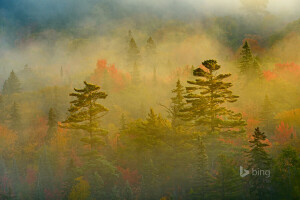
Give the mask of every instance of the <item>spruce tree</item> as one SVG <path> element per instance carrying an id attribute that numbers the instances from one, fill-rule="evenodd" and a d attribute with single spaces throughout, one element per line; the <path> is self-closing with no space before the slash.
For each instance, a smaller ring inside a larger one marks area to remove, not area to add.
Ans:
<path id="1" fill-rule="evenodd" d="M 249 141 L 250 143 L 250 151 L 248 152 L 249 160 L 248 162 L 249 164 L 248 168 L 252 170 L 271 170 L 271 161 L 270 157 L 266 151 L 265 148 L 269 146 L 266 142 L 266 137 L 264 133 L 260 131 L 258 127 L 255 130 L 253 136 L 252 134 L 253 139 Z M 251 198 L 256 199 L 269 199 L 270 197 L 270 178 L 263 175 L 256 175 L 250 174 L 249 179 L 249 186 Z"/>
<path id="2" fill-rule="evenodd" d="M 252 54 L 250 47 L 247 41 L 246 40 L 243 46 L 240 54 L 241 56 L 239 66 L 240 71 L 241 75 L 245 76 L 247 80 L 257 78 L 261 78 L 261 72 L 259 64 L 257 60 Z"/>
<path id="3" fill-rule="evenodd" d="M 223 104 L 237 102 L 238 96 L 234 95 L 229 88 L 232 87 L 232 83 L 228 82 L 224 82 L 224 79 L 230 77 L 231 74 L 217 74 L 217 73 L 221 66 L 217 64 L 217 60 L 207 60 L 202 63 L 205 69 L 198 68 L 193 71 L 193 75 L 197 77 L 196 81 L 188 81 L 192 86 L 186 88 L 187 95 L 184 96 L 188 105 L 182 111 L 182 118 L 186 120 L 191 120 L 195 126 L 202 127 L 206 127 L 205 131 L 210 134 L 215 133 L 240 133 L 244 131 L 243 127 L 245 123 L 240 113 L 235 113 L 231 110 L 226 108 Z"/>
<path id="4" fill-rule="evenodd" d="M 215 194 L 217 199 L 223 199 L 221 200 L 230 199 L 238 199 L 239 196 L 241 192 L 241 182 L 242 184 L 240 177 L 236 172 L 237 172 L 236 168 L 233 163 L 233 161 L 224 154 L 220 154 L 218 157 L 216 178 L 215 181 L 215 188 L 217 193 Z"/>
<path id="5" fill-rule="evenodd" d="M 14 102 L 11 109 L 10 120 L 10 129 L 15 130 L 13 131 L 17 131 L 21 129 L 21 116 L 20 116 L 18 104 L 15 102 Z"/>
<path id="6" fill-rule="evenodd" d="M 48 115 L 48 122 L 47 126 L 48 124 L 47 138 L 48 140 L 51 139 L 56 132 L 57 131 L 58 123 L 56 113 L 54 109 L 52 108 L 50 108 Z"/>
<path id="7" fill-rule="evenodd" d="M 146 49 L 148 56 L 152 57 L 156 52 L 156 45 L 153 40 L 152 37 L 149 37 L 147 41 L 146 48 Z"/>
<path id="8" fill-rule="evenodd" d="M 135 38 L 131 38 L 129 43 L 128 52 L 128 62 L 129 66 L 131 66 L 138 62 L 139 61 L 140 53 L 140 52 L 134 39 Z"/>
<path id="9" fill-rule="evenodd" d="M 176 128 L 177 127 L 182 124 L 181 116 L 181 112 L 180 111 L 184 108 L 185 104 L 184 95 L 184 88 L 181 83 L 179 79 L 178 80 L 176 83 L 176 88 L 172 90 L 172 92 L 174 95 L 171 99 L 170 113 L 172 122 L 172 127 Z"/>
<path id="10" fill-rule="evenodd" d="M 2 93 L 8 95 L 16 93 L 21 91 L 21 86 L 20 82 L 18 78 L 14 72 L 15 71 L 11 71 L 9 78 L 4 82 Z"/>
<path id="11" fill-rule="evenodd" d="M 194 181 L 193 191 L 192 195 L 192 199 L 202 200 L 208 198 L 210 179 L 209 175 L 208 162 L 208 157 L 206 153 L 206 149 L 204 144 L 202 140 L 199 136 L 198 138 L 197 149 L 197 153 L 196 160 L 197 158 L 196 167 L 196 173 Z"/>
<path id="12" fill-rule="evenodd" d="M 243 44 L 242 50 L 240 54 L 241 55 L 240 66 L 239 65 L 240 69 L 240 73 L 242 74 L 246 74 L 249 70 L 253 62 L 253 56 L 251 51 L 250 46 L 249 46 L 247 41 L 245 41 L 244 46 Z"/>
<path id="13" fill-rule="evenodd" d="M 260 115 L 261 123 L 262 123 L 262 127 L 263 131 L 265 131 L 267 135 L 273 135 L 274 133 L 276 123 L 274 117 L 275 119 L 274 107 L 268 96 L 266 95 L 263 103 L 262 108 Z"/>
<path id="14" fill-rule="evenodd" d="M 63 123 L 62 127 L 72 129 L 82 130 L 88 133 L 88 136 L 81 138 L 81 141 L 85 143 L 90 145 L 91 151 L 95 150 L 96 147 L 101 144 L 104 144 L 103 137 L 107 132 L 100 128 L 99 124 L 99 120 L 103 115 L 100 114 L 106 113 L 109 110 L 102 105 L 98 103 L 98 100 L 107 98 L 107 93 L 101 91 L 99 86 L 88 83 L 85 80 L 84 82 L 85 87 L 82 89 L 78 89 L 74 88 L 75 92 L 70 94 L 70 96 L 77 98 L 70 102 L 69 114 L 66 120 L 61 123 Z"/>

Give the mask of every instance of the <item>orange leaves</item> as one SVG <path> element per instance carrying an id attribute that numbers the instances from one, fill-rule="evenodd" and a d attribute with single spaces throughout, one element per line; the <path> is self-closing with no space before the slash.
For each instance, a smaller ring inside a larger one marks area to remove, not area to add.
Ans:
<path id="1" fill-rule="evenodd" d="M 125 81 L 130 78 L 124 73 L 117 70 L 114 64 L 108 65 L 106 60 L 98 60 L 97 65 L 97 67 L 91 77 L 90 81 L 101 86 L 105 85 L 107 88 L 108 84 L 110 87 L 112 86 L 114 90 L 118 90 L 124 87 Z"/>
<path id="2" fill-rule="evenodd" d="M 296 138 L 296 133 L 293 127 L 289 127 L 289 125 L 284 123 L 283 120 L 277 128 L 276 126 L 275 137 L 274 135 L 273 139 L 280 144 L 284 144 L 291 140 L 292 138 Z"/>
<path id="3" fill-rule="evenodd" d="M 5 156 L 10 156 L 12 152 L 14 149 L 14 145 L 18 137 L 17 136 L 14 132 L 6 128 L 7 127 L 0 126 L 0 151 L 1 155 L 7 157 Z"/>
<path id="4" fill-rule="evenodd" d="M 263 72 L 264 78 L 268 81 L 274 80 L 278 78 L 280 78 L 284 80 L 288 80 L 288 81 L 299 78 L 300 76 L 300 65 L 298 65 L 294 63 L 287 63 L 285 64 L 276 64 L 274 69 L 272 71 L 268 70 Z"/>

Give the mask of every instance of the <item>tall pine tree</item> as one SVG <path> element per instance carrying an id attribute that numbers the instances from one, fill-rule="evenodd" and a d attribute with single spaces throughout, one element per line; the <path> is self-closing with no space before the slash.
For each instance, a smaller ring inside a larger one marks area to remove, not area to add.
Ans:
<path id="1" fill-rule="evenodd" d="M 245 41 L 240 54 L 241 56 L 239 65 L 240 73 L 246 78 L 248 82 L 250 80 L 248 79 L 261 78 L 261 72 L 259 64 L 257 60 L 253 55 L 251 51 L 250 47 L 247 41 Z"/>
<path id="2" fill-rule="evenodd" d="M 271 161 L 270 157 L 266 151 L 265 148 L 269 146 L 266 142 L 266 137 L 264 133 L 259 130 L 259 128 L 256 128 L 253 135 L 252 134 L 253 139 L 249 141 L 250 143 L 250 150 L 248 154 L 249 158 L 249 169 L 260 170 L 271 170 Z M 270 198 L 270 178 L 261 174 L 259 175 L 251 173 L 249 177 L 249 183 L 251 198 L 253 199 L 257 199 L 261 200 Z"/>
<path id="3" fill-rule="evenodd" d="M 195 126 L 202 126 L 206 127 L 206 132 L 211 133 L 240 133 L 244 131 L 243 127 L 245 123 L 240 113 L 235 113 L 231 110 L 226 108 L 223 104 L 237 102 L 238 96 L 234 95 L 230 89 L 228 88 L 232 87 L 232 83 L 224 82 L 224 79 L 230 77 L 231 74 L 217 74 L 217 73 L 221 66 L 217 64 L 217 60 L 207 60 L 202 63 L 204 67 L 203 69 L 199 67 L 193 71 L 193 75 L 198 78 L 194 81 L 189 81 L 187 82 L 193 86 L 186 87 L 187 96 L 184 96 L 188 105 L 183 111 L 183 119 L 193 121 Z"/>
<path id="4" fill-rule="evenodd" d="M 107 93 L 101 91 L 99 86 L 88 83 L 85 80 L 84 83 L 85 87 L 82 89 L 78 89 L 74 88 L 75 92 L 70 94 L 70 96 L 77 98 L 69 103 L 71 104 L 69 110 L 69 114 L 66 120 L 61 123 L 63 123 L 62 127 L 72 129 L 82 130 L 88 133 L 88 136 L 81 138 L 81 141 L 89 145 L 92 152 L 97 146 L 104 143 L 103 137 L 107 132 L 100 128 L 99 123 L 99 118 L 102 118 L 101 114 L 105 113 L 109 110 L 102 105 L 98 103 L 98 100 L 107 98 Z"/>
<path id="5" fill-rule="evenodd" d="M 21 91 L 21 85 L 19 80 L 14 71 L 11 71 L 9 78 L 4 82 L 2 93 L 8 95 L 16 93 Z"/>
<path id="6" fill-rule="evenodd" d="M 185 92 L 184 88 L 181 83 L 179 79 L 176 83 L 176 88 L 172 90 L 172 92 L 174 95 L 171 99 L 171 105 L 169 110 L 170 112 L 172 123 L 172 127 L 176 128 L 177 127 L 180 125 L 182 125 L 181 114 L 180 110 L 184 109 L 185 104 L 184 93 Z"/>
<path id="7" fill-rule="evenodd" d="M 192 195 L 192 199 L 203 200 L 208 198 L 210 178 L 208 166 L 208 157 L 206 153 L 206 149 L 204 144 L 202 140 L 199 136 L 198 138 L 197 151 L 197 155 L 196 160 L 197 158 L 196 167 L 196 174 L 195 176 L 193 190 Z"/>

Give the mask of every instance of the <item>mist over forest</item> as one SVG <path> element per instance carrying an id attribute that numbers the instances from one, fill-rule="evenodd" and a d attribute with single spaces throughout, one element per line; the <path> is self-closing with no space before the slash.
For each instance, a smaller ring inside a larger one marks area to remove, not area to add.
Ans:
<path id="1" fill-rule="evenodd" d="M 162 1 L 124 0 L 0 0 L 0 199 L 41 200 L 63 199 L 74 200 L 148 200 L 275 199 L 300 199 L 300 27 L 299 0 L 166 0 Z"/>

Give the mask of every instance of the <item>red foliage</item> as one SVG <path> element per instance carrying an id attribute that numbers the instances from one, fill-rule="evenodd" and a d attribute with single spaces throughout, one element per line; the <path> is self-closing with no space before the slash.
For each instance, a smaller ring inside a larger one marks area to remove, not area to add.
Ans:
<path id="1" fill-rule="evenodd" d="M 280 124 L 277 128 L 276 126 L 275 136 L 273 137 L 274 141 L 279 143 L 280 144 L 284 144 L 289 141 L 292 137 L 295 138 L 296 138 L 296 133 L 293 127 L 289 127 L 289 125 L 285 124 L 282 120 Z"/>
<path id="2" fill-rule="evenodd" d="M 274 69 L 272 71 L 268 70 L 263 72 L 265 79 L 269 81 L 279 78 L 281 78 L 285 80 L 297 80 L 300 76 L 300 65 L 298 65 L 294 63 L 288 63 L 284 64 L 276 64 Z"/>
<path id="3" fill-rule="evenodd" d="M 106 81 L 110 82 L 108 83 L 114 90 L 118 90 L 123 88 L 127 79 L 129 79 L 129 75 L 124 73 L 119 70 L 117 70 L 114 64 L 108 65 L 106 60 L 98 60 L 97 65 L 97 67 L 92 75 L 90 79 L 93 83 L 101 85 L 103 85 L 105 81 Z"/>
<path id="4" fill-rule="evenodd" d="M 125 169 L 119 166 L 117 167 L 120 172 L 121 172 L 123 180 L 126 181 L 128 181 L 129 184 L 134 187 L 138 186 L 141 178 L 141 176 L 139 175 L 137 170 L 131 170 L 128 168 Z"/>

